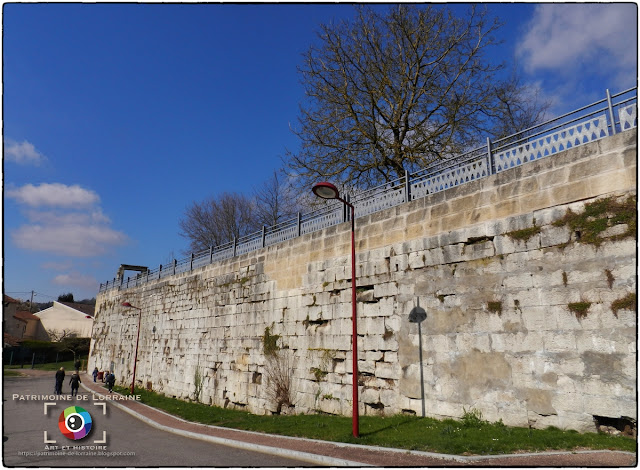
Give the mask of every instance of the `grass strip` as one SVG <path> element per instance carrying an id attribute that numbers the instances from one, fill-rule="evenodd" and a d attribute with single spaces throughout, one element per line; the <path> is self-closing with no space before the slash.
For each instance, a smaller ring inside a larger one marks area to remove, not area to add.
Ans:
<path id="1" fill-rule="evenodd" d="M 543 430 L 505 426 L 502 422 L 490 423 L 482 419 L 482 415 L 474 410 L 465 414 L 462 420 L 425 418 L 403 415 L 385 417 L 375 416 L 360 416 L 360 439 L 352 437 L 352 425 L 350 417 L 321 414 L 287 415 L 256 415 L 239 410 L 234 410 L 171 398 L 154 392 L 136 388 L 135 394 L 141 396 L 141 402 L 189 421 L 205 424 L 266 433 L 339 442 L 460 455 L 481 455 L 558 450 L 574 451 L 587 449 L 600 450 L 606 449 L 636 452 L 636 441 L 626 437 L 595 433 L 583 433 L 551 427 Z M 125 395 L 130 394 L 128 389 L 116 386 L 114 390 Z"/>
<path id="2" fill-rule="evenodd" d="M 60 367 L 64 367 L 66 372 L 70 371 L 73 372 L 74 368 L 74 360 L 55 363 L 34 364 L 33 369 L 38 370 L 53 371 L 57 371 Z M 4 369 L 16 370 L 25 369 L 31 369 L 31 362 L 25 363 L 22 367 L 20 364 L 6 365 L 5 364 Z"/>

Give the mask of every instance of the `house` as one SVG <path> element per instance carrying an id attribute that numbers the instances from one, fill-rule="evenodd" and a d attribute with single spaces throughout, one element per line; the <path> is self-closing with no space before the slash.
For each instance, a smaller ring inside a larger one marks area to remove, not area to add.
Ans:
<path id="1" fill-rule="evenodd" d="M 59 339 L 63 335 L 67 335 L 71 334 L 80 338 L 90 338 L 93 324 L 93 318 L 95 307 L 91 305 L 68 302 L 60 302 L 54 301 L 53 306 L 34 314 L 39 320 L 46 334 L 46 340 L 52 340 Z"/>
<path id="2" fill-rule="evenodd" d="M 21 302 L 6 295 L 3 295 L 3 332 L 18 340 L 22 339 L 27 327 L 27 321 L 16 316 L 18 308 Z"/>
<path id="3" fill-rule="evenodd" d="M 42 325 L 39 317 L 35 315 L 28 311 L 19 311 L 13 316 L 17 319 L 26 323 L 26 328 L 23 333 L 21 339 L 37 340 L 47 340 L 47 334 Z"/>

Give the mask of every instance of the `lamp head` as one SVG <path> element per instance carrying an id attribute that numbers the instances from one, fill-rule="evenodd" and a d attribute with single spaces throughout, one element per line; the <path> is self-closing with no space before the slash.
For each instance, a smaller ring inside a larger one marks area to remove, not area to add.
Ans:
<path id="1" fill-rule="evenodd" d="M 312 190 L 316 196 L 325 199 L 339 199 L 339 192 L 337 188 L 332 184 L 328 182 L 320 182 L 313 186 Z"/>

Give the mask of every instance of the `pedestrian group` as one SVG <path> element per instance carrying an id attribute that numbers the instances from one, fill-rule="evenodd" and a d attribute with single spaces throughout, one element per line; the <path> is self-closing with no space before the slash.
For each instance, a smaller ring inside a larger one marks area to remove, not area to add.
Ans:
<path id="1" fill-rule="evenodd" d="M 95 383 L 99 377 L 105 383 L 110 393 L 111 393 L 115 384 L 115 376 L 113 371 L 107 371 L 103 373 L 99 372 L 96 366 L 91 374 Z M 71 392 L 72 396 L 77 395 L 80 383 L 82 382 L 79 373 L 81 365 L 81 361 L 77 360 L 75 362 L 75 372 L 71 375 L 69 383 L 71 387 Z M 62 388 L 65 376 L 65 371 L 64 367 L 60 367 L 58 371 L 56 371 L 55 378 L 55 386 L 54 393 L 59 395 L 62 394 Z"/>

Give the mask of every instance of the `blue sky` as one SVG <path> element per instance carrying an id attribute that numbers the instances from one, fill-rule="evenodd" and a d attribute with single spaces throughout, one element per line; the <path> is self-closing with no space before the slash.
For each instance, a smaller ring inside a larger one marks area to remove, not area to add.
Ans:
<path id="1" fill-rule="evenodd" d="M 296 70 L 302 54 L 314 40 L 319 24 L 353 17 L 353 7 L 348 4 L 3 4 L 3 167 L 4 292 L 26 300 L 34 289 L 36 302 L 55 300 L 61 293 L 72 292 L 77 300 L 96 296 L 99 283 L 112 279 L 121 263 L 155 267 L 175 257 L 181 258 L 189 243 L 179 235 L 178 222 L 188 204 L 225 191 L 249 193 L 279 167 L 286 149 L 296 150 L 298 143 L 289 126 L 295 123 L 303 93 Z M 614 93 L 637 85 L 637 9 L 635 4 L 528 4 L 487 4 L 490 14 L 506 23 L 496 36 L 505 42 L 495 49 L 493 58 L 518 67 L 526 81 L 554 102 L 551 114 L 560 114 L 604 98 L 607 87 Z"/>

